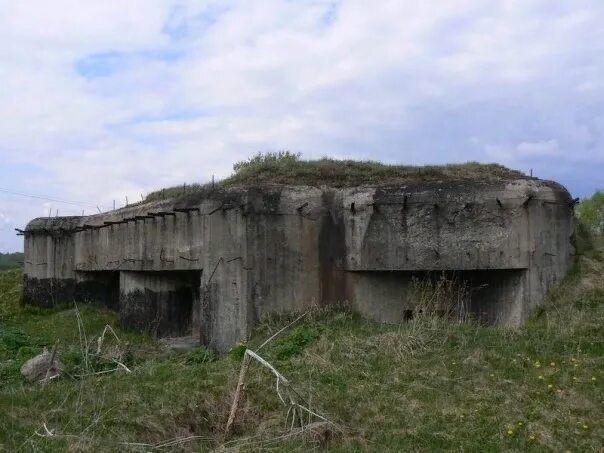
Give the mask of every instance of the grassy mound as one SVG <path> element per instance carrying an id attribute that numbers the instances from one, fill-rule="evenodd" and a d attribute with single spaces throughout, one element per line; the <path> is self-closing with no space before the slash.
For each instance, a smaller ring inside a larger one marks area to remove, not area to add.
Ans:
<path id="1" fill-rule="evenodd" d="M 302 160 L 298 155 L 287 152 L 259 154 L 247 160 L 235 164 L 233 175 L 215 184 L 220 187 L 275 184 L 344 187 L 363 185 L 381 185 L 422 181 L 451 180 L 468 180 L 489 181 L 506 180 L 527 177 L 518 171 L 508 169 L 498 164 L 482 164 L 475 162 L 460 164 L 421 166 L 389 165 L 374 161 L 337 160 L 328 158 L 316 160 Z M 155 201 L 210 189 L 211 185 L 192 184 L 168 188 L 153 192 L 146 197 L 146 201 Z"/>
<path id="2" fill-rule="evenodd" d="M 19 272 L 0 273 L 0 451 L 148 451 L 156 449 L 194 451 L 214 449 L 220 445 L 239 451 L 306 451 L 317 445 L 335 451 L 471 450 L 476 451 L 599 451 L 604 437 L 604 346 L 602 332 L 604 321 L 604 264 L 599 253 L 579 258 L 576 268 L 527 324 L 518 330 L 483 326 L 470 322 L 453 322 L 427 315 L 396 325 L 384 325 L 364 320 L 342 307 L 313 312 L 275 338 L 259 353 L 287 377 L 308 406 L 338 424 L 342 431 L 318 435 L 289 429 L 285 424 L 287 413 L 275 390 L 274 376 L 255 363 L 249 370 L 242 404 L 229 441 L 224 442 L 223 433 L 245 346 L 255 349 L 294 318 L 289 316 L 264 321 L 247 345 L 237 346 L 224 357 L 216 357 L 202 347 L 190 353 L 167 353 L 144 335 L 119 329 L 115 314 L 94 306 L 61 307 L 45 311 L 18 305 Z M 67 374 L 45 387 L 23 383 L 18 370 L 23 362 L 46 347 L 50 348 L 57 339 Z M 120 347 L 120 359 L 132 372 L 98 360 L 91 364 L 99 337 L 108 323 L 120 339 L 105 337 L 108 350 Z M 82 359 L 84 350 L 92 351 L 85 365 Z"/>

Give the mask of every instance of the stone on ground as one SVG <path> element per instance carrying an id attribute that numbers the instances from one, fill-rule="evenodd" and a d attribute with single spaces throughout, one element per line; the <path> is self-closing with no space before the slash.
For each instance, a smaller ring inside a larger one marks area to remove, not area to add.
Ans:
<path id="1" fill-rule="evenodd" d="M 21 373 L 28 382 L 41 383 L 46 379 L 48 372 L 48 380 L 53 380 L 60 376 L 63 370 L 63 365 L 58 356 L 59 355 L 55 355 L 53 362 L 50 364 L 52 353 L 48 351 L 44 351 L 44 352 L 25 362 L 21 368 Z"/>

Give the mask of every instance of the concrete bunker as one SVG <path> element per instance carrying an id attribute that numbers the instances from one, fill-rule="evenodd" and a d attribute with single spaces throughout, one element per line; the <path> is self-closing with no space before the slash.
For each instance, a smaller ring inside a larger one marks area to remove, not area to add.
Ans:
<path id="1" fill-rule="evenodd" d="M 496 168 L 488 177 L 468 178 L 442 171 L 387 183 L 320 185 L 273 184 L 206 187 L 201 191 L 173 198 L 159 199 L 92 216 L 33 219 L 21 233 L 25 237 L 24 303 L 46 306 L 78 300 L 98 301 L 118 310 L 123 325 L 146 330 L 159 337 L 193 335 L 211 348 L 223 352 L 239 341 L 244 341 L 262 318 L 275 312 L 301 312 L 313 306 L 346 302 L 369 318 L 395 323 L 414 315 L 409 296 L 413 279 L 433 279 L 442 274 L 469 285 L 471 292 L 467 310 L 482 322 L 517 326 L 529 317 L 533 308 L 542 303 L 549 288 L 566 274 L 574 255 L 571 239 L 574 229 L 573 202 L 566 189 L 555 183 Z"/>

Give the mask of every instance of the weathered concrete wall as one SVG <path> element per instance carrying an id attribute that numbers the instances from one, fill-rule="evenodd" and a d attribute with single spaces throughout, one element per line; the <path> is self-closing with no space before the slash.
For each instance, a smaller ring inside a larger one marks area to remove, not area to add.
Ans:
<path id="1" fill-rule="evenodd" d="M 541 303 L 548 288 L 564 276 L 571 262 L 573 251 L 570 240 L 574 227 L 571 198 L 566 190 L 556 184 L 533 180 L 520 180 L 505 184 L 425 184 L 395 188 L 368 190 L 351 190 L 345 193 L 343 214 L 346 226 L 347 256 L 346 269 L 354 272 L 351 285 L 359 296 L 351 297 L 359 311 L 371 316 L 374 311 L 374 299 L 368 297 L 372 293 L 377 294 L 376 283 L 368 280 L 385 278 L 375 271 L 455 270 L 525 270 L 512 278 L 520 284 L 512 284 L 513 292 L 506 292 L 505 302 L 495 317 L 501 323 L 517 325 L 527 318 L 534 306 Z M 378 303 L 387 306 L 386 310 L 402 311 L 394 308 L 397 300 L 404 304 L 404 296 L 399 296 L 400 291 L 404 292 L 406 277 L 402 274 L 400 285 L 388 285 L 380 290 L 383 299 Z M 384 293 L 389 286 L 393 288 L 388 295 Z M 384 318 L 383 311 L 378 316 Z"/>
<path id="2" fill-rule="evenodd" d="M 171 328 L 170 306 L 185 298 L 192 299 L 191 325 L 204 343 L 221 351 L 247 336 L 254 325 L 267 314 L 283 311 L 300 311 L 310 306 L 349 301 L 362 314 L 386 322 L 400 322 L 409 308 L 408 295 L 413 271 L 454 272 L 481 288 L 471 303 L 485 321 L 516 325 L 525 320 L 534 306 L 541 303 L 548 288 L 565 274 L 572 260 L 573 209 L 569 194 L 559 185 L 534 179 L 523 179 L 509 182 L 487 183 L 447 182 L 389 187 L 360 187 L 352 189 L 276 186 L 272 187 L 223 189 L 160 202 L 143 204 L 89 217 L 35 219 L 28 225 L 25 237 L 25 302 L 46 306 L 73 299 L 105 300 L 119 310 L 125 323 L 146 328 L 159 314 L 170 321 L 153 329 L 159 335 L 175 334 L 187 329 Z M 173 296 L 181 288 L 189 288 L 181 278 L 185 270 L 200 274 L 198 296 Z M 119 303 L 115 287 L 119 281 Z"/>
<path id="3" fill-rule="evenodd" d="M 173 271 L 160 273 L 123 271 L 120 275 L 120 292 L 119 307 L 120 319 L 123 325 L 147 331 L 159 337 L 176 336 L 187 336 L 200 331 L 199 319 L 197 315 L 200 299 L 200 273 L 193 271 Z"/>

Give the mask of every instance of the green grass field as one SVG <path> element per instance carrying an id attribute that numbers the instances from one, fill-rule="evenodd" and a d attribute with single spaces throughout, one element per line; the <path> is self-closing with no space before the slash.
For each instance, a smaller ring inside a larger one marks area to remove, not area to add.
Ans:
<path id="1" fill-rule="evenodd" d="M 306 451 L 315 447 L 332 451 L 602 451 L 604 435 L 604 265 L 598 253 L 580 257 L 571 275 L 552 293 L 547 305 L 519 330 L 450 322 L 438 317 L 420 317 L 399 325 L 382 325 L 364 320 L 342 307 L 313 312 L 275 338 L 259 353 L 285 375 L 308 406 L 337 425 L 318 436 L 286 426 L 287 411 L 277 397 L 274 377 L 264 368 L 254 363 L 249 371 L 241 407 L 230 437 L 225 441 L 223 433 L 239 372 L 243 347 L 239 346 L 223 357 L 217 357 L 202 348 L 188 353 L 168 353 L 147 336 L 119 329 L 115 314 L 98 307 L 80 305 L 78 313 L 72 305 L 45 311 L 19 305 L 20 272 L 0 272 L 0 451 L 205 451 L 221 447 L 228 451 Z M 46 347 L 50 349 L 57 339 L 66 370 L 62 378 L 45 386 L 24 383 L 18 370 L 23 362 Z M 290 316 L 264 321 L 246 346 L 253 349 L 294 318 Z M 98 338 L 107 324 L 113 327 L 120 341 L 107 334 L 97 355 Z M 78 330 L 77 313 L 82 317 L 85 336 Z M 131 370 L 130 374 L 113 362 L 113 356 Z"/>

